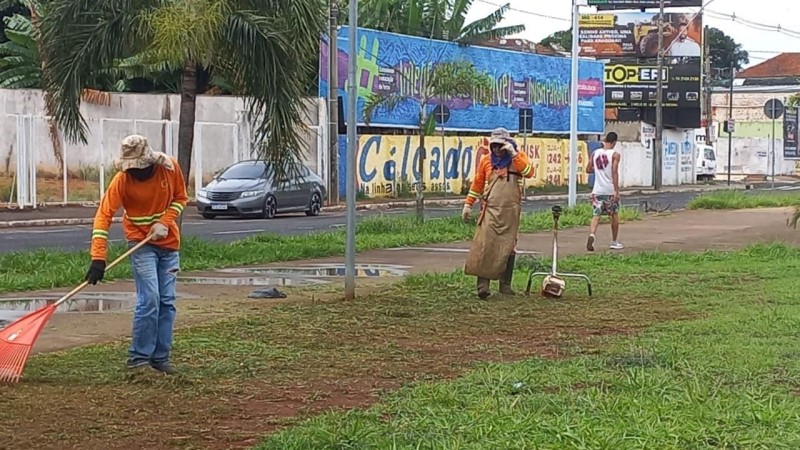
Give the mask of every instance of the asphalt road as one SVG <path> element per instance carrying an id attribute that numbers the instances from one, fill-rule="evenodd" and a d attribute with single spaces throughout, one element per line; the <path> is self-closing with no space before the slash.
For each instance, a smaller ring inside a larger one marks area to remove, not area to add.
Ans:
<path id="1" fill-rule="evenodd" d="M 271 220 L 245 219 L 226 219 L 204 220 L 193 212 L 184 218 L 184 235 L 215 241 L 230 242 L 261 233 L 273 233 L 285 235 L 298 235 L 340 228 L 346 224 L 345 213 L 328 213 L 324 213 L 317 217 L 308 217 L 303 214 L 280 216 Z M 90 243 L 91 225 L 77 226 L 30 228 L 0 231 L 0 253 L 4 253 L 41 248 L 55 248 L 65 250 L 76 250 L 87 249 Z M 622 205 L 641 207 L 641 202 L 647 201 L 651 208 L 662 209 L 669 206 L 670 210 L 682 209 L 693 198 L 701 194 L 692 192 L 623 196 Z M 461 208 L 457 206 L 443 208 L 428 208 L 425 215 L 432 218 L 459 214 Z M 414 210 L 404 209 L 383 211 L 357 211 L 358 218 L 377 215 L 399 215 L 412 214 Z M 544 201 L 530 201 L 523 204 L 523 210 L 527 212 L 548 209 L 554 204 L 566 202 Z M 110 242 L 121 242 L 123 238 L 120 224 L 113 224 L 110 234 Z"/>

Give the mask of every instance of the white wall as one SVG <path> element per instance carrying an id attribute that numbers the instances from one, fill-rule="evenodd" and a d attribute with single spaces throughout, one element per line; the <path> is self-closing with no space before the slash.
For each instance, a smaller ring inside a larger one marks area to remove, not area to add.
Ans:
<path id="1" fill-rule="evenodd" d="M 69 170 L 73 172 L 89 167 L 109 167 L 117 154 L 119 142 L 127 135 L 137 133 L 146 136 L 154 149 L 176 156 L 177 149 L 180 96 L 176 94 L 110 94 L 109 105 L 82 103 L 81 111 L 89 127 L 88 145 L 66 144 L 64 152 Z M 193 158 L 192 166 L 200 166 L 205 177 L 237 160 L 251 157 L 251 135 L 243 99 L 225 96 L 199 96 L 197 100 L 195 144 L 195 153 L 200 155 L 200 160 Z M 15 171 L 19 134 L 30 133 L 28 146 L 34 149 L 37 170 L 41 172 L 60 173 L 61 165 L 49 137 L 42 93 L 38 90 L 0 90 L 0 131 L 3 137 L 0 141 L 0 172 Z M 307 107 L 305 123 L 308 127 L 304 134 L 306 164 L 313 170 L 327 177 L 326 157 L 321 153 L 327 153 L 325 115 L 324 103 L 311 97 L 306 103 Z M 30 115 L 30 129 L 20 128 L 17 117 Z M 321 120 L 324 127 L 318 127 Z"/>
<path id="2" fill-rule="evenodd" d="M 732 141 L 731 158 L 731 174 L 749 174 L 772 175 L 772 140 L 767 138 L 756 138 L 734 137 Z M 783 160 L 783 139 L 776 139 L 774 143 L 775 153 L 775 175 L 796 175 L 796 160 Z M 728 160 L 728 136 L 724 134 L 716 141 L 716 149 L 718 173 L 727 172 Z"/>

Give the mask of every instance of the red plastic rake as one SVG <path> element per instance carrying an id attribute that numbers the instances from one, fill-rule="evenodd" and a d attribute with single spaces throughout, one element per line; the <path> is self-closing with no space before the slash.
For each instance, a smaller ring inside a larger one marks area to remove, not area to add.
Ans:
<path id="1" fill-rule="evenodd" d="M 73 297 L 89 285 L 88 280 L 84 282 L 56 301 L 20 318 L 0 331 L 0 383 L 17 383 L 23 371 L 27 359 L 38 337 L 48 321 L 59 306 Z M 152 239 L 148 237 L 127 251 L 108 265 L 107 271 L 120 263 L 134 252 L 148 243 Z"/>

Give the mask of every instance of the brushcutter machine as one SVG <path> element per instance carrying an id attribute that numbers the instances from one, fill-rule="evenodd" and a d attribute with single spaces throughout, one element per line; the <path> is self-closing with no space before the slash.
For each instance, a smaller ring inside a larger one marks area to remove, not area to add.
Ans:
<path id="1" fill-rule="evenodd" d="M 552 206 L 553 224 L 553 244 L 552 265 L 551 272 L 531 272 L 529 276 L 525 293 L 529 295 L 532 285 L 533 279 L 538 276 L 544 276 L 541 291 L 541 295 L 552 298 L 561 298 L 566 288 L 566 283 L 565 278 L 574 278 L 586 280 L 588 291 L 588 295 L 592 297 L 592 284 L 590 278 L 584 274 L 562 273 L 558 273 L 557 269 L 558 249 L 558 223 L 562 210 L 559 205 Z"/>

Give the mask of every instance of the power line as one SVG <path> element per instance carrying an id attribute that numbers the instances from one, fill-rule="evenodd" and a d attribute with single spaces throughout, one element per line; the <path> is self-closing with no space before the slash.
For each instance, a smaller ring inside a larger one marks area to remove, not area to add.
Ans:
<path id="1" fill-rule="evenodd" d="M 555 20 L 567 22 L 571 22 L 571 20 L 567 18 L 560 17 L 554 16 L 538 13 L 532 11 L 524 10 L 512 7 L 509 7 L 509 10 L 526 14 L 533 16 Z M 487 0 L 477 0 L 478 2 L 486 4 L 500 8 L 506 5 L 497 3 Z"/>
<path id="2" fill-rule="evenodd" d="M 783 27 L 779 25 L 776 26 L 757 22 L 737 16 L 735 13 L 730 14 L 722 13 L 710 10 L 706 10 L 706 13 L 711 17 L 721 20 L 730 20 L 753 29 L 780 33 L 800 40 L 800 31 L 797 31 Z"/>

